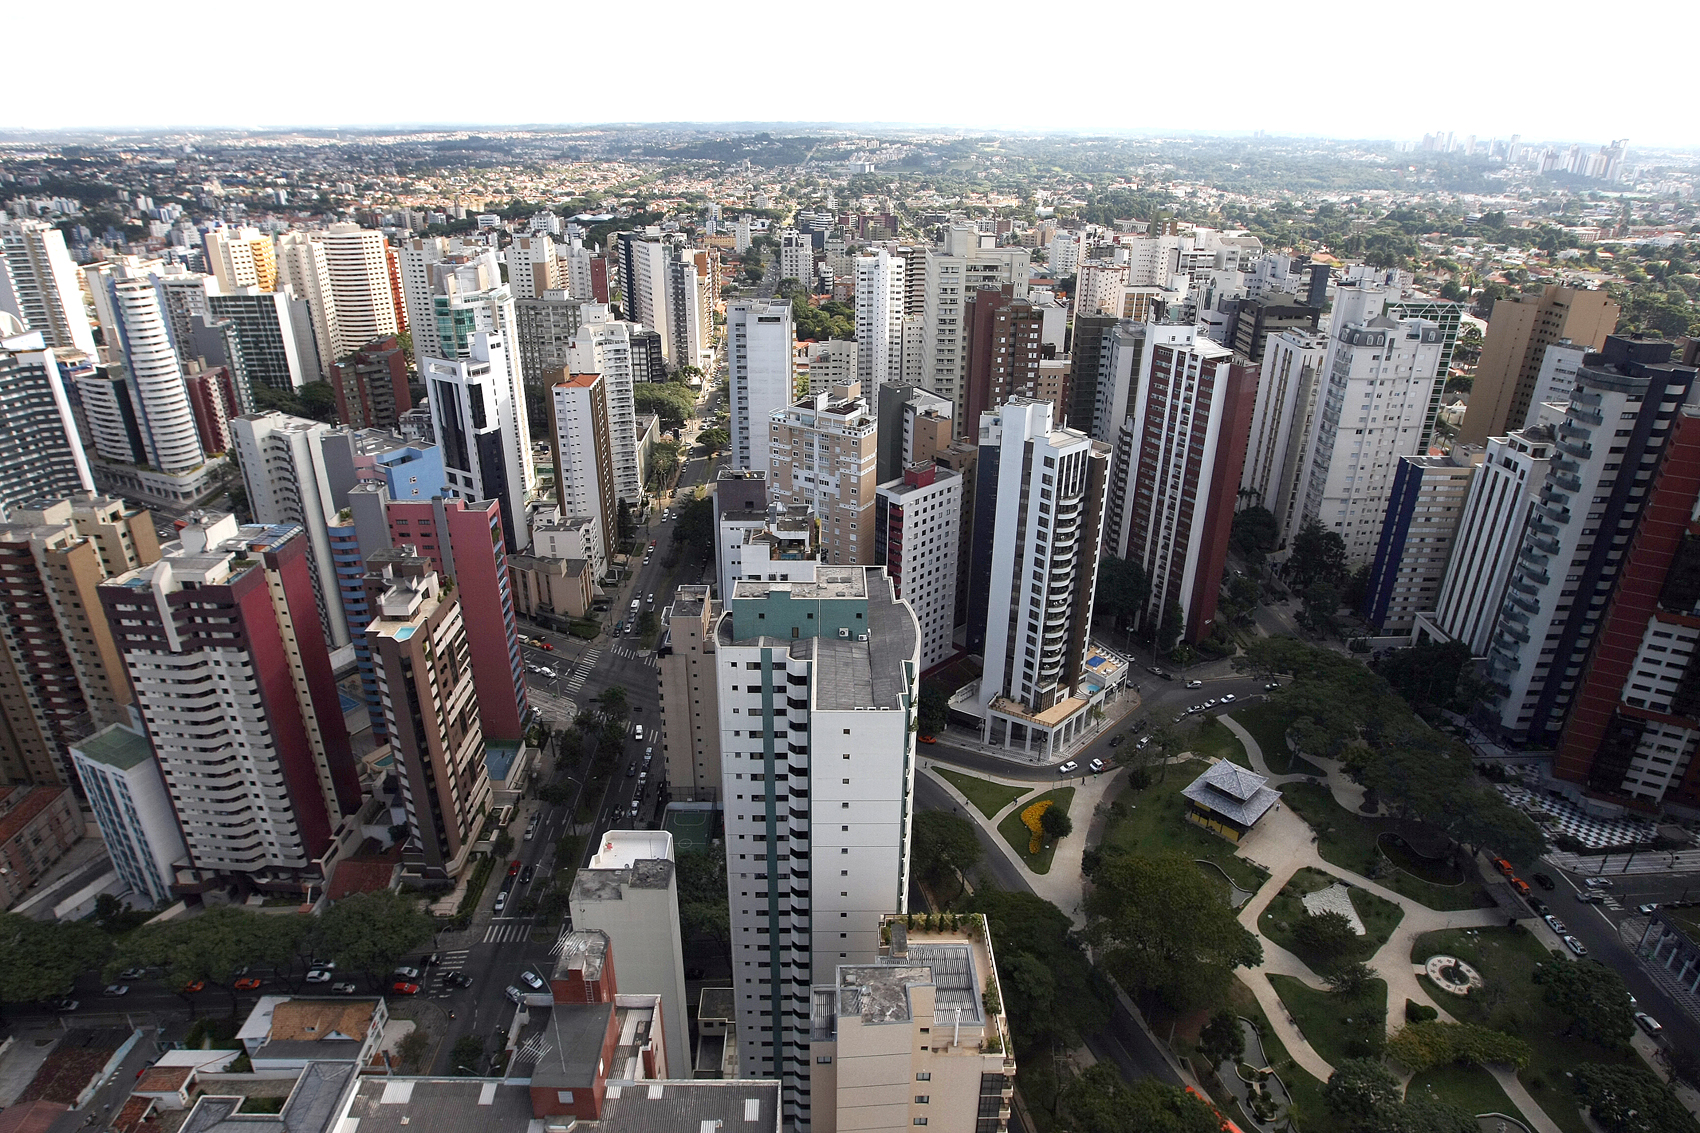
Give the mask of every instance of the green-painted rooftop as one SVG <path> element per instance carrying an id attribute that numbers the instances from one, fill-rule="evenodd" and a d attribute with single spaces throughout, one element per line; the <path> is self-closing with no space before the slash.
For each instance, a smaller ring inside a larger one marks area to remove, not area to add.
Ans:
<path id="1" fill-rule="evenodd" d="M 108 765 L 121 770 L 128 770 L 150 758 L 152 754 L 150 744 L 144 735 L 133 731 L 122 725 L 114 724 L 75 746 L 75 750 L 92 761 Z"/>

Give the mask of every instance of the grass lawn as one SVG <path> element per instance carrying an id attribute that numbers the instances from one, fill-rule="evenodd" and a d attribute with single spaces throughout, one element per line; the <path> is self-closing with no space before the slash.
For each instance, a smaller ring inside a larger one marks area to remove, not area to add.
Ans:
<path id="1" fill-rule="evenodd" d="M 1542 990 L 1529 979 L 1535 963 L 1568 963 L 1553 956 L 1531 933 L 1496 927 L 1476 930 L 1445 930 L 1423 934 L 1413 943 L 1413 964 L 1440 953 L 1458 956 L 1480 971 L 1486 984 L 1481 995 L 1459 998 L 1431 988 L 1432 997 L 1457 1018 L 1518 1035 L 1531 1045 L 1531 1062 L 1518 1075 L 1536 1101 L 1566 1133 L 1583 1133 L 1588 1129 L 1578 1111 L 1565 1074 L 1579 1064 L 1591 1062 L 1635 1064 L 1640 1060 L 1630 1051 L 1610 1051 L 1564 1033 L 1570 1021 L 1543 1001 Z"/>
<path id="2" fill-rule="evenodd" d="M 1471 1114 L 1498 1113 L 1523 1120 L 1523 1114 L 1516 1108 L 1490 1073 L 1482 1067 L 1453 1064 L 1435 1068 L 1415 1076 L 1408 1085 L 1407 1096 L 1414 1097 L 1425 1090 L 1441 1100 L 1460 1106 Z"/>
<path id="3" fill-rule="evenodd" d="M 1012 801 L 1026 794 L 1032 787 L 1010 787 L 973 776 L 935 766 L 932 769 L 952 784 L 986 817 L 991 818 Z"/>
<path id="4" fill-rule="evenodd" d="M 1274 899 L 1259 919 L 1259 930 L 1270 940 L 1296 955 L 1314 970 L 1320 971 L 1328 958 L 1300 947 L 1294 937 L 1293 927 L 1309 914 L 1302 904 L 1304 895 L 1325 888 L 1337 880 L 1332 875 L 1308 867 L 1298 871 Z M 1367 931 L 1345 958 L 1351 960 L 1368 960 L 1388 939 L 1402 918 L 1404 910 L 1396 904 L 1364 890 L 1354 887 L 1348 892 L 1354 908 Z"/>
<path id="5" fill-rule="evenodd" d="M 1113 847 L 1150 856 L 1170 852 L 1217 863 L 1241 889 L 1255 892 L 1267 878 L 1266 873 L 1236 855 L 1233 844 L 1184 820 L 1186 802 L 1180 792 L 1206 768 L 1204 762 L 1194 760 L 1167 766 L 1165 777 L 1140 790 L 1129 785 L 1114 802 L 1101 844 L 1103 848 Z"/>
<path id="6" fill-rule="evenodd" d="M 1271 771 L 1277 774 L 1300 774 L 1323 775 L 1322 769 L 1300 756 L 1295 756 L 1288 747 L 1285 736 L 1292 719 L 1291 715 L 1281 711 L 1266 702 L 1234 710 L 1233 718 L 1255 738 Z"/>
<path id="7" fill-rule="evenodd" d="M 1294 782 L 1281 785 L 1283 799 L 1317 832 L 1319 854 L 1324 860 L 1372 879 L 1432 909 L 1445 911 L 1493 906 L 1491 898 L 1473 877 L 1454 887 L 1426 881 L 1393 866 L 1377 847 L 1376 838 L 1384 831 L 1396 828 L 1396 820 L 1355 815 L 1341 807 L 1325 785 Z"/>
<path id="8" fill-rule="evenodd" d="M 1224 759 L 1250 770 L 1251 762 L 1241 741 L 1224 725 L 1214 717 L 1207 717 L 1193 729 L 1181 735 L 1180 742 L 1195 755 Z"/>
<path id="9" fill-rule="evenodd" d="M 1227 1006 L 1239 1016 L 1251 1020 L 1257 1027 L 1268 1063 L 1287 1087 L 1301 1115 L 1303 1133 L 1329 1133 L 1339 1127 L 1339 1123 L 1323 1102 L 1322 1083 L 1292 1062 L 1281 1040 L 1276 1036 L 1255 996 L 1239 979 L 1234 978 Z"/>
<path id="10" fill-rule="evenodd" d="M 1061 787 L 1034 797 L 1027 805 L 1012 811 L 998 826 L 998 831 L 1016 852 L 1018 858 L 1035 874 L 1046 874 L 1050 870 L 1056 843 L 1042 841 L 1039 853 L 1035 855 L 1028 854 L 1031 832 L 1022 821 L 1022 812 L 1041 801 L 1050 800 L 1053 805 L 1067 811 L 1075 791 L 1075 787 Z M 1085 822 L 1077 818 L 1071 837 L 1084 838 L 1086 833 Z"/>
<path id="11" fill-rule="evenodd" d="M 1360 995 L 1347 999 L 1329 991 L 1312 989 L 1295 978 L 1279 975 L 1269 975 L 1270 983 L 1293 1017 L 1299 1029 L 1319 1055 L 1333 1066 L 1352 1057 L 1370 1057 L 1384 1046 L 1387 985 L 1382 979 L 1371 980 Z"/>

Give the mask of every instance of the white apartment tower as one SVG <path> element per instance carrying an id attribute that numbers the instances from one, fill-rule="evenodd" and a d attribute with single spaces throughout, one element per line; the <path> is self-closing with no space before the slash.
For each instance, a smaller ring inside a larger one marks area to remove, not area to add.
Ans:
<path id="1" fill-rule="evenodd" d="M 611 561 L 616 535 L 616 498 L 610 440 L 606 379 L 598 374 L 574 374 L 551 388 L 557 495 L 560 517 L 587 517 L 593 525 L 590 541 L 596 549 L 590 560 L 595 578 L 605 578 Z"/>
<path id="2" fill-rule="evenodd" d="M 1266 508 L 1280 520 L 1299 463 L 1298 452 L 1303 443 L 1327 341 L 1326 336 L 1285 329 L 1267 338 L 1240 489 L 1248 505 Z"/>
<path id="3" fill-rule="evenodd" d="M 784 229 L 779 233 L 780 249 L 780 279 L 796 279 L 812 292 L 814 284 L 812 235 L 791 229 Z"/>
<path id="4" fill-rule="evenodd" d="M 968 344 L 962 335 L 967 306 L 979 287 L 1011 285 L 1013 298 L 1027 298 L 1030 274 L 1030 254 L 1026 248 L 981 248 L 978 230 L 958 224 L 945 233 L 943 251 L 929 251 L 926 256 L 923 368 L 919 384 L 953 401 L 958 420 L 966 417 L 966 371 Z"/>
<path id="5" fill-rule="evenodd" d="M 258 287 L 264 291 L 273 291 L 277 284 L 277 268 L 275 251 L 271 239 L 253 227 L 229 228 L 220 227 L 207 232 L 204 243 L 208 265 L 217 280 L 219 291 L 230 293 L 246 287 Z"/>
<path id="6" fill-rule="evenodd" d="M 515 299 L 530 299 L 542 297 L 543 293 L 561 288 L 562 266 L 559 261 L 558 248 L 550 235 L 546 234 L 518 235 L 507 250 L 508 283 Z"/>
<path id="7" fill-rule="evenodd" d="M 879 568 L 822 566 L 814 582 L 735 582 L 716 634 L 716 662 L 734 985 L 741 1074 L 781 1079 L 787 1125 L 805 1131 L 810 1123 L 811 987 L 841 964 L 870 963 L 879 952 L 881 913 L 906 909 L 919 653 L 916 619 Z"/>
<path id="8" fill-rule="evenodd" d="M 742 469 L 768 469 L 770 462 L 769 426 L 772 413 L 789 405 L 793 399 L 794 330 L 789 302 L 757 299 L 729 303 L 727 313 L 728 396 L 730 405 L 730 467 Z"/>
<path id="9" fill-rule="evenodd" d="M 1348 563 L 1355 565 L 1369 561 L 1375 553 L 1400 456 L 1420 454 L 1433 388 L 1443 378 L 1437 373 L 1443 339 L 1438 325 L 1423 319 L 1394 320 L 1379 315 L 1362 324 L 1345 324 L 1336 328 L 1313 438 L 1309 445 L 1302 515 L 1343 536 Z"/>
<path id="10" fill-rule="evenodd" d="M 1534 425 L 1541 417 L 1543 405 L 1550 403 L 1562 404 L 1567 403 L 1574 388 L 1577 374 L 1590 348 L 1587 344 L 1578 344 L 1565 339 L 1546 347 L 1541 366 L 1538 372 L 1528 414 L 1524 423 L 1525 428 Z"/>
<path id="11" fill-rule="evenodd" d="M 119 331 L 119 341 L 126 363 L 128 384 L 147 463 L 162 472 L 177 473 L 192 470 L 205 462 L 178 359 L 154 288 L 147 279 L 133 278 L 108 280 L 109 299 Z"/>
<path id="12" fill-rule="evenodd" d="M 378 339 L 397 334 L 401 328 L 398 322 L 384 236 L 381 232 L 364 229 L 353 223 L 337 223 L 330 226 L 323 240 L 332 293 L 337 312 L 342 343 L 350 349 L 357 349 Z"/>
<path id="13" fill-rule="evenodd" d="M 1554 449 L 1554 421 L 1541 423 L 1487 441 L 1483 460 L 1472 479 L 1434 611 L 1418 614 L 1416 636 L 1462 641 L 1469 646 L 1472 657 L 1484 657 L 1533 501 L 1543 484 Z"/>
<path id="14" fill-rule="evenodd" d="M 449 493 L 470 501 L 495 499 L 499 502 L 507 545 L 516 553 L 531 545 L 527 506 L 528 484 L 520 451 L 530 452 L 530 441 L 522 431 L 523 403 L 516 407 L 505 340 L 499 335 L 481 331 L 471 335 L 466 358 L 456 360 L 424 357 L 420 360 L 421 379 L 426 383 L 435 439 L 442 453 Z"/>
<path id="15" fill-rule="evenodd" d="M 855 306 L 857 349 L 857 379 L 871 397 L 876 397 L 878 385 L 903 381 L 903 318 L 905 261 L 882 249 L 878 253 L 856 257 Z"/>
<path id="16" fill-rule="evenodd" d="M 480 334 L 500 339 L 503 346 L 500 376 L 506 386 L 506 402 L 513 406 L 514 428 L 508 439 L 521 479 L 520 488 L 528 492 L 535 483 L 534 459 L 517 313 L 511 289 L 500 279 L 500 267 L 493 252 L 487 249 L 475 256 L 458 255 L 429 266 L 438 353 L 417 355 L 458 361 L 473 357 L 473 340 Z"/>
<path id="17" fill-rule="evenodd" d="M 637 450 L 634 386 L 635 377 L 630 334 L 632 323 L 608 320 L 606 307 L 586 312 L 586 320 L 575 336 L 569 352 L 569 368 L 575 374 L 598 374 L 602 376 L 607 407 L 609 445 L 616 497 L 635 506 L 642 497 L 642 476 Z"/>
<path id="18" fill-rule="evenodd" d="M 134 729 L 116 723 L 69 748 L 71 758 L 115 871 L 141 905 L 164 906 L 173 900 L 174 863 L 184 857 L 186 850 L 161 772 L 147 738 Z"/>
<path id="19" fill-rule="evenodd" d="M 295 295 L 307 302 L 320 365 L 319 380 L 328 380 L 331 367 L 346 354 L 368 343 L 344 343 L 332 288 L 329 265 L 323 242 L 306 232 L 288 232 L 277 236 L 277 254 L 280 279 Z"/>
<path id="20" fill-rule="evenodd" d="M 308 558 L 319 594 L 318 610 L 332 650 L 349 644 L 351 637 L 330 540 L 330 527 L 339 514 L 324 461 L 322 440 L 333 431 L 332 425 L 273 411 L 236 417 L 230 424 L 233 443 L 255 521 L 264 524 L 296 524 L 304 528 L 308 541 Z"/>
<path id="21" fill-rule="evenodd" d="M 460 246 L 460 240 L 441 237 L 408 238 L 398 249 L 398 262 L 408 325 L 413 338 L 416 358 L 443 356 L 442 344 L 437 330 L 432 284 L 431 265 L 443 259 Z"/>
<path id="22" fill-rule="evenodd" d="M 955 611 L 964 486 L 961 472 L 940 467 L 930 460 L 909 465 L 901 477 L 878 486 L 875 507 L 875 561 L 886 569 L 898 597 L 909 604 L 919 624 L 920 665 L 923 673 L 953 656 L 954 650 Z"/>
<path id="23" fill-rule="evenodd" d="M 62 232 L 40 220 L 25 218 L 0 222 L 0 310 L 18 318 L 25 330 L 42 333 L 48 347 L 76 349 L 92 357 L 96 351 L 92 330 L 84 307 L 77 267 L 69 256 Z"/>

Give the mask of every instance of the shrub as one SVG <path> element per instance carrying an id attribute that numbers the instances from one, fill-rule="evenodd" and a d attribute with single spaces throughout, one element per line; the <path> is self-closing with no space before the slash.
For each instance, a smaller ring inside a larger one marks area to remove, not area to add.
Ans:
<path id="1" fill-rule="evenodd" d="M 1405 1016 L 1408 1023 L 1419 1023 L 1436 1021 L 1438 1017 L 1438 1012 L 1436 1008 L 1407 999 L 1405 1003 Z"/>

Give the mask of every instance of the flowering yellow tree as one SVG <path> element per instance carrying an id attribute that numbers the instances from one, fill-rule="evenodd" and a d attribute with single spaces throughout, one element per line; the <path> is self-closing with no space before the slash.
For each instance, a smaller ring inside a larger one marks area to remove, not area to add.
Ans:
<path id="1" fill-rule="evenodd" d="M 1022 811 L 1021 820 L 1031 833 L 1028 850 L 1029 855 L 1036 855 L 1040 852 L 1042 836 L 1042 818 L 1045 812 L 1052 804 L 1052 800 L 1043 800 L 1033 804 Z"/>

